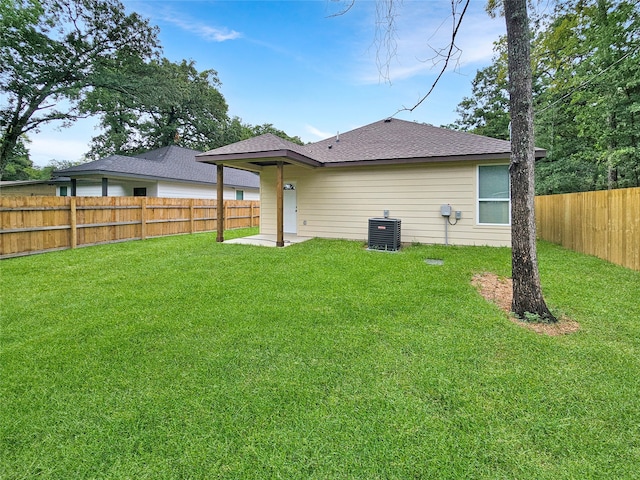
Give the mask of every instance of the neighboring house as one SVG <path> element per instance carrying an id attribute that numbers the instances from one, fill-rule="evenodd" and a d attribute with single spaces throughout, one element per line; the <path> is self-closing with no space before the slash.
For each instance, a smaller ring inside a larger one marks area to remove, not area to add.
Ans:
<path id="1" fill-rule="evenodd" d="M 0 196 L 54 196 L 58 195 L 59 187 L 70 184 L 70 178 L 63 179 L 49 180 L 28 180 L 6 181 L 0 181 Z"/>
<path id="2" fill-rule="evenodd" d="M 196 155 L 202 152 L 175 146 L 170 146 L 133 156 L 115 155 L 57 171 L 53 175 L 63 175 L 70 178 L 69 187 L 60 186 L 57 190 L 57 195 L 98 196 L 138 196 L 180 198 L 216 198 L 217 184 L 216 168 L 196 161 Z M 223 196 L 225 200 L 259 200 L 259 178 L 257 174 L 232 168 L 224 168 L 224 192 Z"/>
<path id="3" fill-rule="evenodd" d="M 506 246 L 511 244 L 509 177 L 510 142 L 398 119 L 386 119 L 319 142 L 300 146 L 273 135 L 267 134 L 209 151 L 198 156 L 198 161 L 239 168 L 260 173 L 261 189 L 261 233 L 277 235 L 278 244 L 282 245 L 282 232 L 301 236 L 368 240 L 368 219 L 385 215 L 401 220 L 401 239 L 403 243 L 445 243 L 445 235 L 449 244 Z M 449 218 L 441 216 L 442 205 L 451 205 L 452 213 Z M 536 157 L 544 156 L 544 150 L 536 150 Z"/>

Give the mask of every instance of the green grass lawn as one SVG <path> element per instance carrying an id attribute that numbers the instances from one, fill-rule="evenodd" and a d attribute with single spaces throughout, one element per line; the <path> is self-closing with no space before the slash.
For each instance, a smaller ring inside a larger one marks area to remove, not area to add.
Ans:
<path id="1" fill-rule="evenodd" d="M 495 306 L 486 302 L 469 283 L 473 273 L 488 271 L 506 276 L 510 275 L 510 252 L 507 248 L 414 246 L 397 253 L 370 252 L 357 242 L 314 240 L 283 249 L 215 244 L 215 234 L 198 234 L 92 247 L 1 261 L 0 478 L 135 478 L 238 478 L 329 479 L 486 478 L 525 479 L 640 478 L 640 274 L 542 242 L 538 248 L 543 290 L 554 313 L 568 315 L 581 324 L 580 332 L 558 337 L 541 336 L 513 323 Z M 426 265 L 425 258 L 444 259 L 443 266 Z"/>

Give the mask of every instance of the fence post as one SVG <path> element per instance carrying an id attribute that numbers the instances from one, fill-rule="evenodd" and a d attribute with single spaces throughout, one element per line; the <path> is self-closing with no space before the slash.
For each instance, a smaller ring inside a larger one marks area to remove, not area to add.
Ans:
<path id="1" fill-rule="evenodd" d="M 194 216 L 194 199 L 190 199 L 189 205 L 190 213 L 190 233 L 193 234 L 194 232 L 195 219 Z"/>
<path id="2" fill-rule="evenodd" d="M 253 201 L 251 201 L 250 204 L 250 227 L 253 227 L 254 206 L 254 205 Z"/>
<path id="3" fill-rule="evenodd" d="M 71 249 L 75 249 L 77 246 L 77 206 L 76 202 L 78 197 L 70 197 L 70 222 L 71 232 L 70 245 Z"/>
<path id="4" fill-rule="evenodd" d="M 146 218 L 147 214 L 146 209 L 146 197 L 142 196 L 138 198 L 140 198 L 141 218 L 141 239 L 145 240 L 146 236 Z"/>

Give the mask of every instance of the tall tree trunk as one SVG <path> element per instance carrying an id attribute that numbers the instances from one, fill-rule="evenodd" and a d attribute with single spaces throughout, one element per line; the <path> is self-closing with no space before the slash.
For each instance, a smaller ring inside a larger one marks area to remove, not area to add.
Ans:
<path id="1" fill-rule="evenodd" d="M 507 34 L 511 127 L 511 157 L 510 172 L 512 207 L 512 264 L 513 294 L 512 311 L 521 318 L 536 314 L 542 321 L 553 322 L 557 321 L 546 305 L 541 290 L 537 259 L 535 218 L 534 213 L 534 171 L 535 153 L 533 129 L 532 75 L 530 59 L 530 37 L 526 0 L 504 0 L 504 6 Z"/>

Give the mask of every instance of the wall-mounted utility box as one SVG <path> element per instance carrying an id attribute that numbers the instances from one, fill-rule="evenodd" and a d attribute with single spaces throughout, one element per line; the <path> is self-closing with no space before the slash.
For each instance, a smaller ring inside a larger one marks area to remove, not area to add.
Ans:
<path id="1" fill-rule="evenodd" d="M 368 243 L 368 248 L 376 250 L 396 251 L 400 249 L 401 245 L 401 220 L 388 218 L 369 218 Z"/>
<path id="2" fill-rule="evenodd" d="M 452 211 L 451 205 L 442 205 L 440 208 L 440 212 L 441 216 L 448 217 L 452 216 L 451 215 L 451 211 Z"/>

